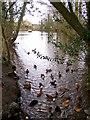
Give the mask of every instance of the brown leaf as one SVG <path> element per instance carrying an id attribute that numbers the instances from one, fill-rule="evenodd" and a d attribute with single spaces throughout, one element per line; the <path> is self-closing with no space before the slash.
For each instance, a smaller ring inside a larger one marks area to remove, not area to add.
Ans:
<path id="1" fill-rule="evenodd" d="M 64 93 L 69 91 L 69 89 L 67 88 L 60 88 L 60 91 Z"/>
<path id="2" fill-rule="evenodd" d="M 78 106 L 77 105 L 75 109 L 74 109 L 76 112 L 80 112 L 82 108 Z"/>
<path id="3" fill-rule="evenodd" d="M 62 102 L 63 107 L 68 107 L 70 103 L 70 100 L 68 99 L 64 99 L 63 104 Z"/>

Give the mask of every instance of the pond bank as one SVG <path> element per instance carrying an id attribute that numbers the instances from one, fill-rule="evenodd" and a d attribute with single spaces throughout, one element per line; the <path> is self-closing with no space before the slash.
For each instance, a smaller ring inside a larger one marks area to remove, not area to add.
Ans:
<path id="1" fill-rule="evenodd" d="M 2 82 L 3 80 L 2 85 L 2 120 L 6 120 L 10 119 L 18 118 L 18 120 L 19 120 L 19 111 L 20 107 L 18 103 L 17 102 L 18 98 L 20 94 L 20 91 L 18 87 L 18 82 L 17 78 L 13 77 L 15 76 L 11 76 L 8 74 L 12 73 L 12 65 L 2 64 Z M 12 109 L 13 108 L 13 110 L 16 109 L 17 115 L 13 114 L 16 115 L 12 118 L 12 114 L 10 109 Z M 17 109 L 13 107 L 18 107 Z"/>

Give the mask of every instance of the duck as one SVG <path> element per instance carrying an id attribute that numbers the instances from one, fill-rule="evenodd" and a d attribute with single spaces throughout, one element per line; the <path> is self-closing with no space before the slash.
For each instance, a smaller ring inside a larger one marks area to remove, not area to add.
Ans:
<path id="1" fill-rule="evenodd" d="M 37 97 L 40 97 L 43 93 L 41 88 L 39 93 L 37 93 Z"/>
<path id="2" fill-rule="evenodd" d="M 36 54 L 36 48 L 33 50 L 31 51 L 35 53 L 33 54 Z"/>
<path id="3" fill-rule="evenodd" d="M 25 72 L 28 78 L 28 76 L 29 70 L 27 69 Z"/>
<path id="4" fill-rule="evenodd" d="M 71 70 L 68 68 L 66 68 L 66 72 L 69 72 Z"/>
<path id="5" fill-rule="evenodd" d="M 29 114 L 25 111 L 21 109 L 20 108 L 22 117 L 24 120 L 29 120 L 30 118 Z"/>
<path id="6" fill-rule="evenodd" d="M 46 75 L 48 72 L 52 72 L 52 70 L 50 69 L 46 69 Z"/>
<path id="7" fill-rule="evenodd" d="M 29 89 L 30 91 L 31 87 L 31 83 L 30 82 L 26 82 L 23 84 L 24 88 L 25 89 Z"/>
<path id="8" fill-rule="evenodd" d="M 56 93 L 51 95 L 47 94 L 46 95 L 48 101 L 55 101 L 56 97 L 57 99 L 58 94 L 57 91 Z"/>
<path id="9" fill-rule="evenodd" d="M 69 62 L 65 63 L 67 64 L 67 67 L 72 65 L 73 64 Z"/>
<path id="10" fill-rule="evenodd" d="M 37 53 L 37 56 L 40 57 L 41 57 L 41 55 L 38 51 Z"/>
<path id="11" fill-rule="evenodd" d="M 41 74 L 41 77 L 44 81 L 45 75 L 44 74 Z"/>
<path id="12" fill-rule="evenodd" d="M 77 91 L 79 90 L 80 86 L 78 83 L 75 83 L 74 87 L 75 87 Z"/>
<path id="13" fill-rule="evenodd" d="M 53 81 L 54 79 L 54 75 L 53 77 L 52 72 L 50 76 Z"/>
<path id="14" fill-rule="evenodd" d="M 34 65 L 34 68 L 37 69 L 37 65 Z"/>
<path id="15" fill-rule="evenodd" d="M 53 98 L 57 98 L 58 97 L 58 93 L 57 90 L 53 96 Z"/>
<path id="16" fill-rule="evenodd" d="M 59 80 L 62 76 L 60 72 L 59 70 Z"/>
<path id="17" fill-rule="evenodd" d="M 39 87 L 40 89 L 44 87 L 45 86 L 41 83 L 39 83 Z"/>
<path id="18" fill-rule="evenodd" d="M 77 69 L 71 69 L 71 73 L 76 72 L 79 70 Z"/>
<path id="19" fill-rule="evenodd" d="M 49 82 L 52 83 L 50 84 L 56 87 L 57 84 L 55 83 L 56 81 L 57 80 Z"/>
<path id="20" fill-rule="evenodd" d="M 62 93 L 63 95 L 66 91 L 67 92 L 70 90 L 67 88 L 60 88 L 60 90 Z"/>
<path id="21" fill-rule="evenodd" d="M 47 100 L 49 101 L 53 101 L 53 96 L 51 95 L 46 94 Z"/>
<path id="22" fill-rule="evenodd" d="M 27 52 L 28 56 L 30 53 L 31 52 Z"/>

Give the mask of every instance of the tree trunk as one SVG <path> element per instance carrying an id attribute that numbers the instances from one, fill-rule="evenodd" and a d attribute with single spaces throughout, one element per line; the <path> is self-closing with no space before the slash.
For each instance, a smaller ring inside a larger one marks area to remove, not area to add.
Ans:
<path id="1" fill-rule="evenodd" d="M 10 51 L 7 40 L 6 39 L 3 27 L 2 28 L 2 33 L 5 44 L 7 52 L 7 61 L 9 65 L 10 63 Z"/>
<path id="2" fill-rule="evenodd" d="M 74 13 L 75 12 L 69 12 L 67 8 L 64 6 L 62 2 L 50 2 L 62 15 L 64 18 L 72 27 L 78 34 L 79 35 L 82 37 L 83 37 L 83 34 L 85 30 L 80 23 L 77 17 Z"/>
<path id="3" fill-rule="evenodd" d="M 25 9 L 27 4 L 26 0 L 23 5 L 22 9 L 18 22 L 17 26 L 15 31 L 16 31 L 14 35 L 12 40 L 10 40 L 11 45 L 16 39 L 18 35 L 20 29 L 21 23 L 23 19 L 24 13 L 25 15 Z"/>
<path id="4" fill-rule="evenodd" d="M 88 87 L 90 91 L 90 1 L 88 2 L 86 2 L 87 10 L 88 23 L 87 24 L 87 43 L 88 47 L 86 59 L 86 64 L 88 67 L 88 84 L 89 82 Z"/>

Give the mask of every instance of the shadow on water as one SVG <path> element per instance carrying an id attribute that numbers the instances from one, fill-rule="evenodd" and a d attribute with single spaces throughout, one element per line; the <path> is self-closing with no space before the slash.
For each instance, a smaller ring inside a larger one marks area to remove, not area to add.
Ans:
<path id="1" fill-rule="evenodd" d="M 73 116 L 72 118 L 76 120 L 80 119 L 81 120 L 81 119 L 83 115 L 83 120 L 87 118 L 83 111 L 87 106 L 86 98 L 85 98 L 82 87 L 82 80 L 84 72 L 85 65 L 84 64 L 84 60 L 79 61 L 75 60 L 68 55 L 63 53 L 62 51 L 55 47 L 52 43 L 48 42 L 48 34 L 44 32 L 43 33 L 36 31 L 32 31 L 34 32 L 20 32 L 16 41 L 15 42 L 16 44 L 15 49 L 18 55 L 18 60 L 15 54 L 14 57 L 14 61 L 17 66 L 17 70 L 20 77 L 19 84 L 21 91 L 21 106 L 23 110 L 29 114 L 31 118 L 67 118 L 71 116 Z M 29 89 L 24 89 L 24 86 L 26 81 L 31 83 L 31 88 Z M 32 100 L 37 100 L 38 102 L 39 103 L 34 106 L 30 106 L 31 101 L 34 101 Z M 40 88 L 42 85 L 42 93 L 38 98 L 37 95 L 39 92 L 40 94 Z M 27 68 L 29 70 L 28 77 L 27 79 L 26 74 L 25 72 Z M 66 35 L 64 39 L 63 35 L 60 39 L 62 41 L 66 39 Z M 57 105 L 60 109 L 60 111 L 56 109 Z M 46 69 L 50 70 L 52 71 L 47 72 L 46 73 Z M 55 35 L 54 33 L 54 38 L 52 39 L 55 39 Z M 40 83 L 42 84 L 40 87 Z M 45 76 L 43 77 L 40 76 Z"/>

